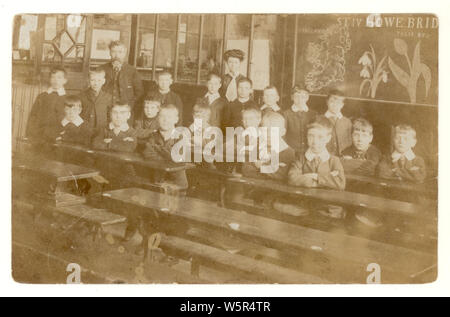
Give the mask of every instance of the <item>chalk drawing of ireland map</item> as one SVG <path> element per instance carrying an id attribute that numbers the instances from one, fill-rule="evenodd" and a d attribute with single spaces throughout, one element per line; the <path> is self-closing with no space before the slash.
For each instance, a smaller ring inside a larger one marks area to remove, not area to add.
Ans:
<path id="1" fill-rule="evenodd" d="M 311 92 L 317 91 L 321 89 L 329 86 L 337 82 L 343 82 L 345 73 L 345 54 L 351 49 L 351 41 L 348 29 L 348 27 L 338 24 L 334 24 L 327 28 L 319 37 L 317 41 L 308 43 L 306 50 L 306 60 L 312 65 L 312 69 L 305 75 L 305 84 L 307 89 Z"/>

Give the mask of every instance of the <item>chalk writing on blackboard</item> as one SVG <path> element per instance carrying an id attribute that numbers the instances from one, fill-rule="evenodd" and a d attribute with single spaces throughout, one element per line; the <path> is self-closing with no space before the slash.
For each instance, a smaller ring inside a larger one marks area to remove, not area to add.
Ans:
<path id="1" fill-rule="evenodd" d="M 348 29 L 345 25 L 334 24 L 329 27 L 321 34 L 316 42 L 309 42 L 306 51 L 306 60 L 313 65 L 312 69 L 305 75 L 305 84 L 308 90 L 312 92 L 329 86 L 335 83 L 344 81 L 345 69 L 345 54 L 351 49 L 351 41 Z"/>

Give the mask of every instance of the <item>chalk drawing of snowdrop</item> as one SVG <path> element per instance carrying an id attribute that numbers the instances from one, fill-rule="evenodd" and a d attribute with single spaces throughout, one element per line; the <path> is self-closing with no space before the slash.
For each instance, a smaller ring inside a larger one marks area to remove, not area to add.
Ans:
<path id="1" fill-rule="evenodd" d="M 370 46 L 371 51 L 365 51 L 358 61 L 363 67 L 360 73 L 360 77 L 365 79 L 360 83 L 360 94 L 362 94 L 365 87 L 367 86 L 367 91 L 366 95 L 375 98 L 378 85 L 382 80 L 385 84 L 388 79 L 388 73 L 385 68 L 385 63 L 387 56 L 384 56 L 377 64 L 376 54 L 371 44 Z"/>
<path id="2" fill-rule="evenodd" d="M 405 41 L 401 39 L 394 39 L 394 48 L 397 53 L 404 56 L 407 62 L 409 69 L 409 74 L 401 68 L 389 57 L 388 62 L 390 68 L 394 76 L 400 83 L 403 86 L 407 89 L 410 99 L 410 103 L 416 103 L 416 98 L 417 82 L 421 74 L 423 76 L 425 85 L 425 97 L 427 97 L 431 84 L 431 71 L 429 67 L 420 61 L 420 41 L 416 44 L 413 57 L 412 64 L 408 54 L 408 47 Z"/>

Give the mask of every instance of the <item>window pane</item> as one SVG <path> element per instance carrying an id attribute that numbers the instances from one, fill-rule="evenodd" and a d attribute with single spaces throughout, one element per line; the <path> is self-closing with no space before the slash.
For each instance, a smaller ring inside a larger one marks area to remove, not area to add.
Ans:
<path id="1" fill-rule="evenodd" d="M 201 71 L 200 78 L 203 83 L 207 80 L 207 75 L 211 72 L 220 73 L 220 67 L 222 60 L 222 46 L 224 19 L 224 15 L 214 14 L 208 14 L 204 16 L 203 36 L 202 43 L 202 49 L 200 55 L 201 67 Z"/>
<path id="2" fill-rule="evenodd" d="M 84 44 L 85 40 L 85 39 L 86 17 L 79 15 L 68 15 L 67 18 L 67 30 L 68 32 L 77 43 Z"/>
<path id="3" fill-rule="evenodd" d="M 177 16 L 174 14 L 160 14 L 160 27 L 158 37 L 158 43 L 156 55 L 156 59 L 157 71 L 165 69 L 171 71 L 173 68 L 175 55 L 176 37 Z"/>
<path id="4" fill-rule="evenodd" d="M 36 38 L 36 34 L 38 19 L 38 15 L 20 15 L 15 18 L 15 26 L 13 44 L 13 59 L 18 60 L 31 60 L 34 56 L 34 51 L 35 45 L 33 45 Z"/>
<path id="5" fill-rule="evenodd" d="M 271 68 L 277 63 L 274 59 L 274 53 L 277 48 L 275 44 L 277 25 L 277 15 L 254 15 L 254 30 L 251 71 L 250 77 L 252 78 L 253 84 L 253 88 L 259 90 L 263 89 L 271 83 L 270 73 L 271 75 Z M 281 57 L 281 54 L 276 55 Z"/>
<path id="6" fill-rule="evenodd" d="M 196 82 L 197 78 L 198 58 L 199 33 L 200 19 L 200 15 L 188 14 L 190 15 L 182 15 L 179 28 L 179 36 L 178 40 L 179 44 L 178 63 L 178 68 L 177 81 Z"/>
<path id="7" fill-rule="evenodd" d="M 43 48 L 42 61 L 47 62 L 61 62 L 61 58 L 60 54 L 56 51 L 53 45 L 48 43 L 44 43 L 43 46 Z"/>
<path id="8" fill-rule="evenodd" d="M 225 46 L 226 50 L 233 49 L 238 49 L 242 50 L 245 54 L 245 58 L 241 65 L 241 71 L 240 71 L 243 75 L 247 75 L 248 51 L 251 19 L 251 15 L 245 14 L 241 14 L 239 15 L 227 15 L 228 36 L 226 40 L 226 44 Z M 228 71 L 227 67 L 225 62 L 225 72 L 229 72 Z"/>
<path id="9" fill-rule="evenodd" d="M 136 65 L 139 67 L 151 68 L 153 61 L 154 36 L 155 32 L 155 14 L 144 14 L 139 16 L 138 44 L 138 51 Z"/>

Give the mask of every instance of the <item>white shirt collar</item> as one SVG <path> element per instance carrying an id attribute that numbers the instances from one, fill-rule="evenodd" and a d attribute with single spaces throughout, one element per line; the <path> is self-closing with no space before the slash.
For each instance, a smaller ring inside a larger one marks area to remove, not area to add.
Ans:
<path id="1" fill-rule="evenodd" d="M 237 76 L 233 76 L 231 72 L 228 72 L 228 74 L 232 79 L 236 79 L 240 74 L 239 72 L 235 75 Z"/>
<path id="2" fill-rule="evenodd" d="M 328 118 L 334 118 L 341 119 L 343 116 L 341 112 L 340 112 L 337 114 L 335 114 L 329 111 L 328 111 L 325 113 L 325 117 Z"/>
<path id="3" fill-rule="evenodd" d="M 329 160 L 330 159 L 330 155 L 329 153 L 326 149 L 321 152 L 322 153 L 317 154 L 313 153 L 310 149 L 308 149 L 305 154 L 306 159 L 309 161 L 311 161 L 318 157 L 320 158 L 321 162 L 325 162 Z"/>
<path id="4" fill-rule="evenodd" d="M 205 96 L 208 100 L 210 104 L 214 102 L 216 99 L 220 98 L 220 94 L 218 92 L 213 94 L 211 94 L 208 92 Z"/>
<path id="5" fill-rule="evenodd" d="M 416 156 L 412 150 L 413 149 L 410 149 L 403 154 L 402 154 L 396 151 L 393 152 L 391 156 L 392 157 L 392 161 L 394 162 L 398 161 L 402 157 L 404 157 L 409 161 L 413 160 Z"/>
<path id="6" fill-rule="evenodd" d="M 78 116 L 72 121 L 70 121 L 65 118 L 61 121 L 62 126 L 64 127 L 71 122 L 76 126 L 78 127 L 85 121 L 79 116 Z"/>
<path id="7" fill-rule="evenodd" d="M 119 131 L 120 133 L 120 131 L 125 132 L 129 130 L 129 126 L 128 123 L 125 123 L 123 124 L 119 127 L 118 128 L 114 126 L 114 125 L 111 121 L 109 125 L 110 130 L 118 129 Z"/>
<path id="8" fill-rule="evenodd" d="M 276 112 L 277 112 L 281 109 L 280 108 L 277 104 L 271 106 L 266 104 L 264 104 L 261 108 L 260 110 L 263 111 L 265 109 L 270 109 Z"/>
<path id="9" fill-rule="evenodd" d="M 64 88 L 63 87 L 58 89 L 55 89 L 51 87 L 50 86 L 47 90 L 47 93 L 50 94 L 54 92 L 55 92 L 60 96 L 64 96 L 66 93 Z"/>
<path id="10" fill-rule="evenodd" d="M 301 112 L 308 112 L 309 109 L 307 105 L 302 105 L 298 106 L 294 104 L 291 107 L 292 111 L 295 113 L 300 111 Z"/>

